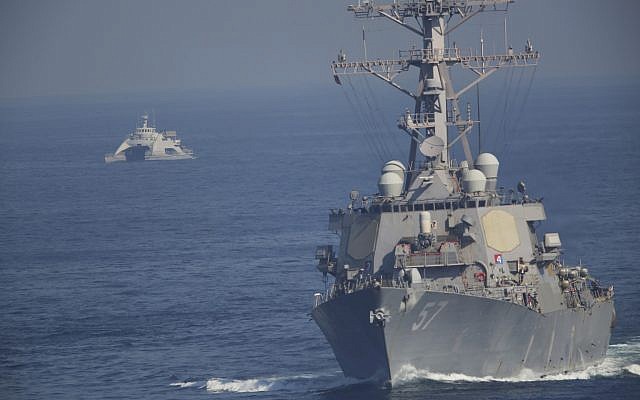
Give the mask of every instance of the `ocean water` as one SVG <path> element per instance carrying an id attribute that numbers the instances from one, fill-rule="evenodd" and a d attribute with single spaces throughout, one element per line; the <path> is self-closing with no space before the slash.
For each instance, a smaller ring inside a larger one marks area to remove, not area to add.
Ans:
<path id="1" fill-rule="evenodd" d="M 343 399 L 508 398 L 531 399 L 640 398 L 640 225 L 639 132 L 636 105 L 640 99 L 640 84 L 604 85 L 566 82 L 560 85 L 542 85 L 533 90 L 516 121 L 499 122 L 504 98 L 494 97 L 499 121 L 485 125 L 485 150 L 495 151 L 501 160 L 501 185 L 512 186 L 524 178 L 533 197 L 543 196 L 549 218 L 540 231 L 560 231 L 567 262 L 584 262 L 601 281 L 615 284 L 618 319 L 608 356 L 602 365 L 574 374 L 544 377 L 522 376 L 510 380 L 438 374 L 408 368 L 395 378 L 396 386 L 390 390 L 344 378 L 328 344 L 309 316 L 313 293 L 325 288 L 313 258 L 315 245 L 335 243 L 336 237 L 326 231 L 328 208 L 345 206 L 350 189 L 373 194 L 382 160 L 371 151 L 377 144 L 362 133 L 362 123 L 339 88 L 239 95 L 232 93 L 167 93 L 7 100 L 0 103 L 0 393 L 2 399 L 240 399 Z M 188 161 L 103 164 L 103 154 L 114 151 L 143 111 L 153 111 L 160 129 L 174 129 L 199 157 Z M 390 155 L 404 159 L 407 140 L 396 132 L 380 136 Z M 380 98 L 374 109 L 376 115 L 388 112 L 388 126 L 401 108 Z"/>

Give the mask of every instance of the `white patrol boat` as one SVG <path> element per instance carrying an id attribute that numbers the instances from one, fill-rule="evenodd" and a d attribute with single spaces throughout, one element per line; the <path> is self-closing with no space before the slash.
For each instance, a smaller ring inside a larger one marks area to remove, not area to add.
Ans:
<path id="1" fill-rule="evenodd" d="M 142 115 L 142 124 L 123 141 L 114 153 L 105 155 L 105 163 L 121 161 L 169 160 L 190 159 L 195 158 L 193 151 L 183 146 L 180 139 L 177 138 L 176 131 L 164 131 L 160 132 L 154 127 L 149 124 L 148 115 Z"/>

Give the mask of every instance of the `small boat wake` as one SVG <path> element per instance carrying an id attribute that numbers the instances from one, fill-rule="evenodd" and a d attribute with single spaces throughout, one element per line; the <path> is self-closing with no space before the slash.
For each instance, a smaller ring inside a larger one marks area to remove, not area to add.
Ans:
<path id="1" fill-rule="evenodd" d="M 400 385 L 421 380 L 429 380 L 443 382 L 522 382 L 576 380 L 585 380 L 600 377 L 608 377 L 621 375 L 627 373 L 640 376 L 640 338 L 628 343 L 609 345 L 608 354 L 602 363 L 592 366 L 580 371 L 542 376 L 531 371 L 525 371 L 518 376 L 506 378 L 498 378 L 490 376 L 477 377 L 454 373 L 448 374 L 436 373 L 425 370 L 420 370 L 410 365 L 404 366 L 392 379 L 393 385 Z"/>

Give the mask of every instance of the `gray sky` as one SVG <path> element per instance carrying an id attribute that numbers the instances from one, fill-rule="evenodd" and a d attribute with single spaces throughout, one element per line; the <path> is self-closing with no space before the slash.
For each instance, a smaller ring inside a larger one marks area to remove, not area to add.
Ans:
<path id="1" fill-rule="evenodd" d="M 360 54 L 362 21 L 355 21 L 345 9 L 346 5 L 356 1 L 328 0 L 135 0 L 121 1 L 89 0 L 3 0 L 0 5 L 0 97 L 20 97 L 45 95 L 141 92 L 149 90 L 202 89 L 250 91 L 268 88 L 311 88 L 330 83 L 328 63 L 335 58 L 338 49 L 343 48 L 354 58 Z M 510 42 L 518 49 L 529 36 L 544 57 L 536 79 L 578 77 L 637 79 L 640 75 L 640 25 L 637 21 L 640 10 L 640 2 L 629 0 L 519 0 L 511 6 L 509 17 Z M 392 57 L 394 49 L 406 48 L 414 38 L 409 34 L 401 33 L 389 21 L 365 21 L 370 57 Z M 489 50 L 502 48 L 502 14 L 493 13 L 475 20 L 457 35 L 458 44 L 476 42 L 481 28 L 485 33 Z"/>

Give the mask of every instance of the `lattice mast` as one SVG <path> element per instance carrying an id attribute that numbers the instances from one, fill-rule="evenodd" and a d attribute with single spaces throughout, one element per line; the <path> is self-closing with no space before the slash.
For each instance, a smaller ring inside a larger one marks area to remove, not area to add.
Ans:
<path id="1" fill-rule="evenodd" d="M 332 63 L 334 78 L 340 84 L 340 76 L 354 74 L 369 74 L 381 79 L 396 89 L 412 97 L 415 102 L 413 112 L 407 111 L 399 117 L 398 126 L 412 137 L 408 160 L 409 177 L 406 181 L 405 191 L 412 181 L 416 171 L 416 159 L 418 150 L 437 165 L 449 165 L 449 148 L 459 140 L 462 144 L 469 167 L 473 167 L 473 159 L 469 143 L 466 135 L 474 125 L 469 105 L 463 117 L 458 102 L 460 96 L 501 67 L 536 65 L 539 55 L 528 40 L 523 52 L 516 53 L 510 48 L 505 49 L 506 54 L 494 55 L 485 55 L 483 45 L 479 52 L 471 49 L 465 51 L 456 47 L 445 47 L 445 37 L 475 15 L 483 11 L 506 11 L 507 7 L 514 0 L 409 0 L 377 5 L 371 0 L 359 0 L 358 4 L 348 6 L 347 10 L 353 12 L 356 18 L 366 19 L 384 17 L 421 37 L 422 49 L 399 50 L 399 58 L 394 60 L 347 61 L 345 54 L 341 52 L 337 62 Z M 476 75 L 474 80 L 458 91 L 454 90 L 449 72 L 450 66 L 457 64 L 468 69 Z M 401 87 L 396 80 L 399 74 L 408 70 L 412 66 L 419 70 L 418 84 L 414 92 Z M 448 126 L 456 127 L 456 137 L 449 142 Z M 456 16 L 460 19 L 450 26 Z"/>

